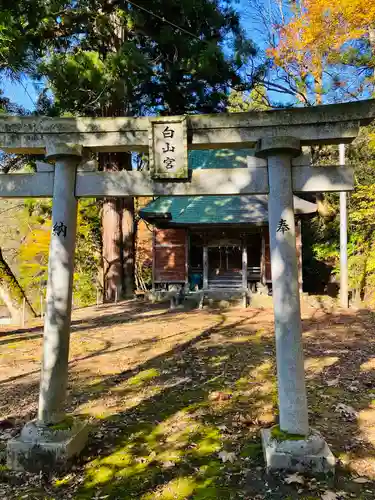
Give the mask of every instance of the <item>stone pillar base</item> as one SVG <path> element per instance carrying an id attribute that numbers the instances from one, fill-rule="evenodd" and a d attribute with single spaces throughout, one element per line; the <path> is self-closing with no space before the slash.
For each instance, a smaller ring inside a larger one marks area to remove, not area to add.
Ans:
<path id="1" fill-rule="evenodd" d="M 68 423 L 64 423 L 54 426 L 41 426 L 35 421 L 28 422 L 23 429 L 20 435 L 16 438 L 9 440 L 7 444 L 7 463 L 8 467 L 14 470 L 26 470 L 31 472 L 48 471 L 62 468 L 67 465 L 70 458 L 80 453 L 86 444 L 88 436 L 88 426 L 86 422 L 72 419 Z"/>
<path id="2" fill-rule="evenodd" d="M 267 471 L 284 470 L 288 471 L 314 474 L 315 473 L 325 473 L 334 472 L 336 460 L 328 445 L 319 432 L 312 430 L 307 438 L 303 440 L 287 440 L 279 441 L 272 437 L 271 433 L 272 429 L 265 429 L 261 430 L 263 450 Z"/>

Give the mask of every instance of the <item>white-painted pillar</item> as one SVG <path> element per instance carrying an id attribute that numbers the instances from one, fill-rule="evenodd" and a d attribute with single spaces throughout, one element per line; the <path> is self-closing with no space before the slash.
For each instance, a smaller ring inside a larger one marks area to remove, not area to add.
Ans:
<path id="1" fill-rule="evenodd" d="M 266 248 L 265 237 L 263 228 L 262 227 L 261 238 L 261 246 L 260 267 L 260 281 L 263 286 L 266 285 Z"/>
<path id="2" fill-rule="evenodd" d="M 248 262 L 248 258 L 246 240 L 244 240 L 242 244 L 242 287 L 247 290 L 247 274 Z"/>
<path id="3" fill-rule="evenodd" d="M 268 201 L 272 280 L 272 287 L 274 311 L 280 421 L 280 428 L 285 432 L 307 435 L 309 430 L 303 354 L 297 255 L 291 169 L 291 158 L 300 154 L 300 144 L 298 139 L 285 137 L 267 138 L 261 141 L 258 154 L 268 159 L 269 193 Z"/>
<path id="4" fill-rule="evenodd" d="M 347 196 L 346 192 L 340 192 L 340 299 L 341 307 L 348 308 L 348 266 L 347 243 Z M 339 159 L 341 167 L 345 165 L 345 144 L 339 144 Z"/>
<path id="5" fill-rule="evenodd" d="M 77 203 L 75 191 L 76 168 L 81 158 L 81 148 L 77 146 L 70 146 L 62 144 L 48 150 L 46 156 L 55 160 L 54 189 L 53 194 L 52 225 L 48 269 L 47 302 L 45 317 L 43 345 L 43 354 L 39 401 L 38 420 L 41 424 L 57 423 L 64 418 L 64 410 L 68 373 L 68 363 L 70 332 L 75 243 L 76 237 Z"/>
<path id="6" fill-rule="evenodd" d="M 205 244 L 203 247 L 203 288 L 204 290 L 208 289 L 208 248 Z"/>
<path id="7" fill-rule="evenodd" d="M 301 295 L 303 292 L 303 266 L 302 245 L 302 228 L 301 219 L 299 219 L 296 224 L 297 235 L 296 236 L 296 243 L 298 262 L 298 271 L 299 287 L 299 291 Z"/>

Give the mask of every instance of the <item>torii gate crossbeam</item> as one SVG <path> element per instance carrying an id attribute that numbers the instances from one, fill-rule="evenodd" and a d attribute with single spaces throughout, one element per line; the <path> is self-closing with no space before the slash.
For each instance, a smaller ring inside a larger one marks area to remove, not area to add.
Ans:
<path id="1" fill-rule="evenodd" d="M 359 126 L 369 123 L 375 116 L 375 108 L 373 100 L 352 103 L 272 111 L 208 115 L 192 115 L 187 117 L 188 149 L 213 149 L 254 147 L 261 138 L 290 136 L 299 138 L 301 146 L 313 144 L 331 144 L 350 143 L 358 134 Z M 104 152 L 139 151 L 147 151 L 149 146 L 149 133 L 150 119 L 146 117 L 138 118 L 62 118 L 6 116 L 0 115 L 0 144 L 2 149 L 7 148 L 13 153 L 36 154 L 43 154 L 48 146 L 58 143 L 78 144 L 93 151 Z"/>

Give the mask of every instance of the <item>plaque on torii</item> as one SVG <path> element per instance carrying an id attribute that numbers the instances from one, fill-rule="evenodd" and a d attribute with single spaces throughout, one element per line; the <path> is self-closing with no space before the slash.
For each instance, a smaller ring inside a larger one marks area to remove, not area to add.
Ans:
<path id="1" fill-rule="evenodd" d="M 83 197 L 99 197 L 268 194 L 268 204 L 279 401 L 280 427 L 285 433 L 300 434 L 305 437 L 297 454 L 283 451 L 273 443 L 268 430 L 264 430 L 263 438 L 267 468 L 272 469 L 283 463 L 288 469 L 326 472 L 334 467 L 334 458 L 323 438 L 309 429 L 304 373 L 293 198 L 293 193 L 328 191 L 349 191 L 353 189 L 353 170 L 343 166 L 318 167 L 311 165 L 311 158 L 302 154 L 302 147 L 317 144 L 343 144 L 352 142 L 358 134 L 360 126 L 370 124 L 375 117 L 375 100 L 354 103 L 273 111 L 163 118 L 59 118 L 0 116 L 0 148 L 13 153 L 44 154 L 52 163 L 39 162 L 37 174 L 0 174 L 0 197 L 11 198 L 34 197 L 53 197 L 52 225 L 44 334 L 44 348 L 38 416 L 37 421 L 28 423 L 22 435 L 8 444 L 8 461 L 12 467 L 21 468 L 27 460 L 32 461 L 36 442 L 39 455 L 45 447 L 50 461 L 53 436 L 44 437 L 51 425 L 63 421 L 68 369 L 68 355 L 77 210 L 77 199 Z M 188 171 L 187 149 L 256 148 L 256 157 L 248 157 L 248 164 L 241 168 Z M 143 171 L 98 172 L 93 163 L 85 161 L 86 152 L 118 152 L 123 151 L 150 152 L 151 172 Z M 67 459 L 75 435 L 70 437 L 64 455 Z M 85 444 L 80 433 L 79 446 Z"/>
<path id="2" fill-rule="evenodd" d="M 187 132 L 186 117 L 184 117 L 158 118 L 150 119 L 149 163 L 151 174 L 154 179 L 188 179 L 188 149 Z"/>

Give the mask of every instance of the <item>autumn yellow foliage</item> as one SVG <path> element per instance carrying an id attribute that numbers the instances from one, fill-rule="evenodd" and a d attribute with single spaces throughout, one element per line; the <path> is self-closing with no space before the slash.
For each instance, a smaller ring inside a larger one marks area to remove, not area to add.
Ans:
<path id="1" fill-rule="evenodd" d="M 73 285 L 74 293 L 74 304 L 79 305 L 86 305 L 92 303 L 96 298 L 97 278 L 100 259 L 99 237 L 100 233 L 100 226 L 99 207 L 95 200 L 86 199 L 79 201 L 77 217 L 77 230 L 74 281 Z M 34 297 L 35 304 L 38 304 L 40 291 L 45 292 L 47 277 L 49 248 L 52 222 L 50 210 L 46 210 L 43 217 L 32 215 L 27 218 L 28 231 L 19 249 L 20 273 L 20 282 L 25 290 Z"/>
<path id="2" fill-rule="evenodd" d="M 32 279 L 34 279 L 38 276 L 45 280 L 47 276 L 46 274 L 48 262 L 48 254 L 50 239 L 50 234 L 51 222 L 47 221 L 44 225 L 33 228 L 27 235 L 20 248 L 19 256 L 21 261 L 21 270 L 22 276 L 28 276 Z"/>
<path id="3" fill-rule="evenodd" d="M 375 28 L 375 2 L 366 0 L 302 0 L 300 4 L 294 4 L 292 17 L 289 22 L 276 27 L 279 37 L 279 44 L 274 48 L 269 49 L 268 53 L 279 67 L 290 68 L 291 64 L 298 71 L 302 79 L 311 74 L 319 83 L 325 64 L 337 61 L 337 57 L 346 43 L 357 40 L 371 37 L 371 30 Z"/>

